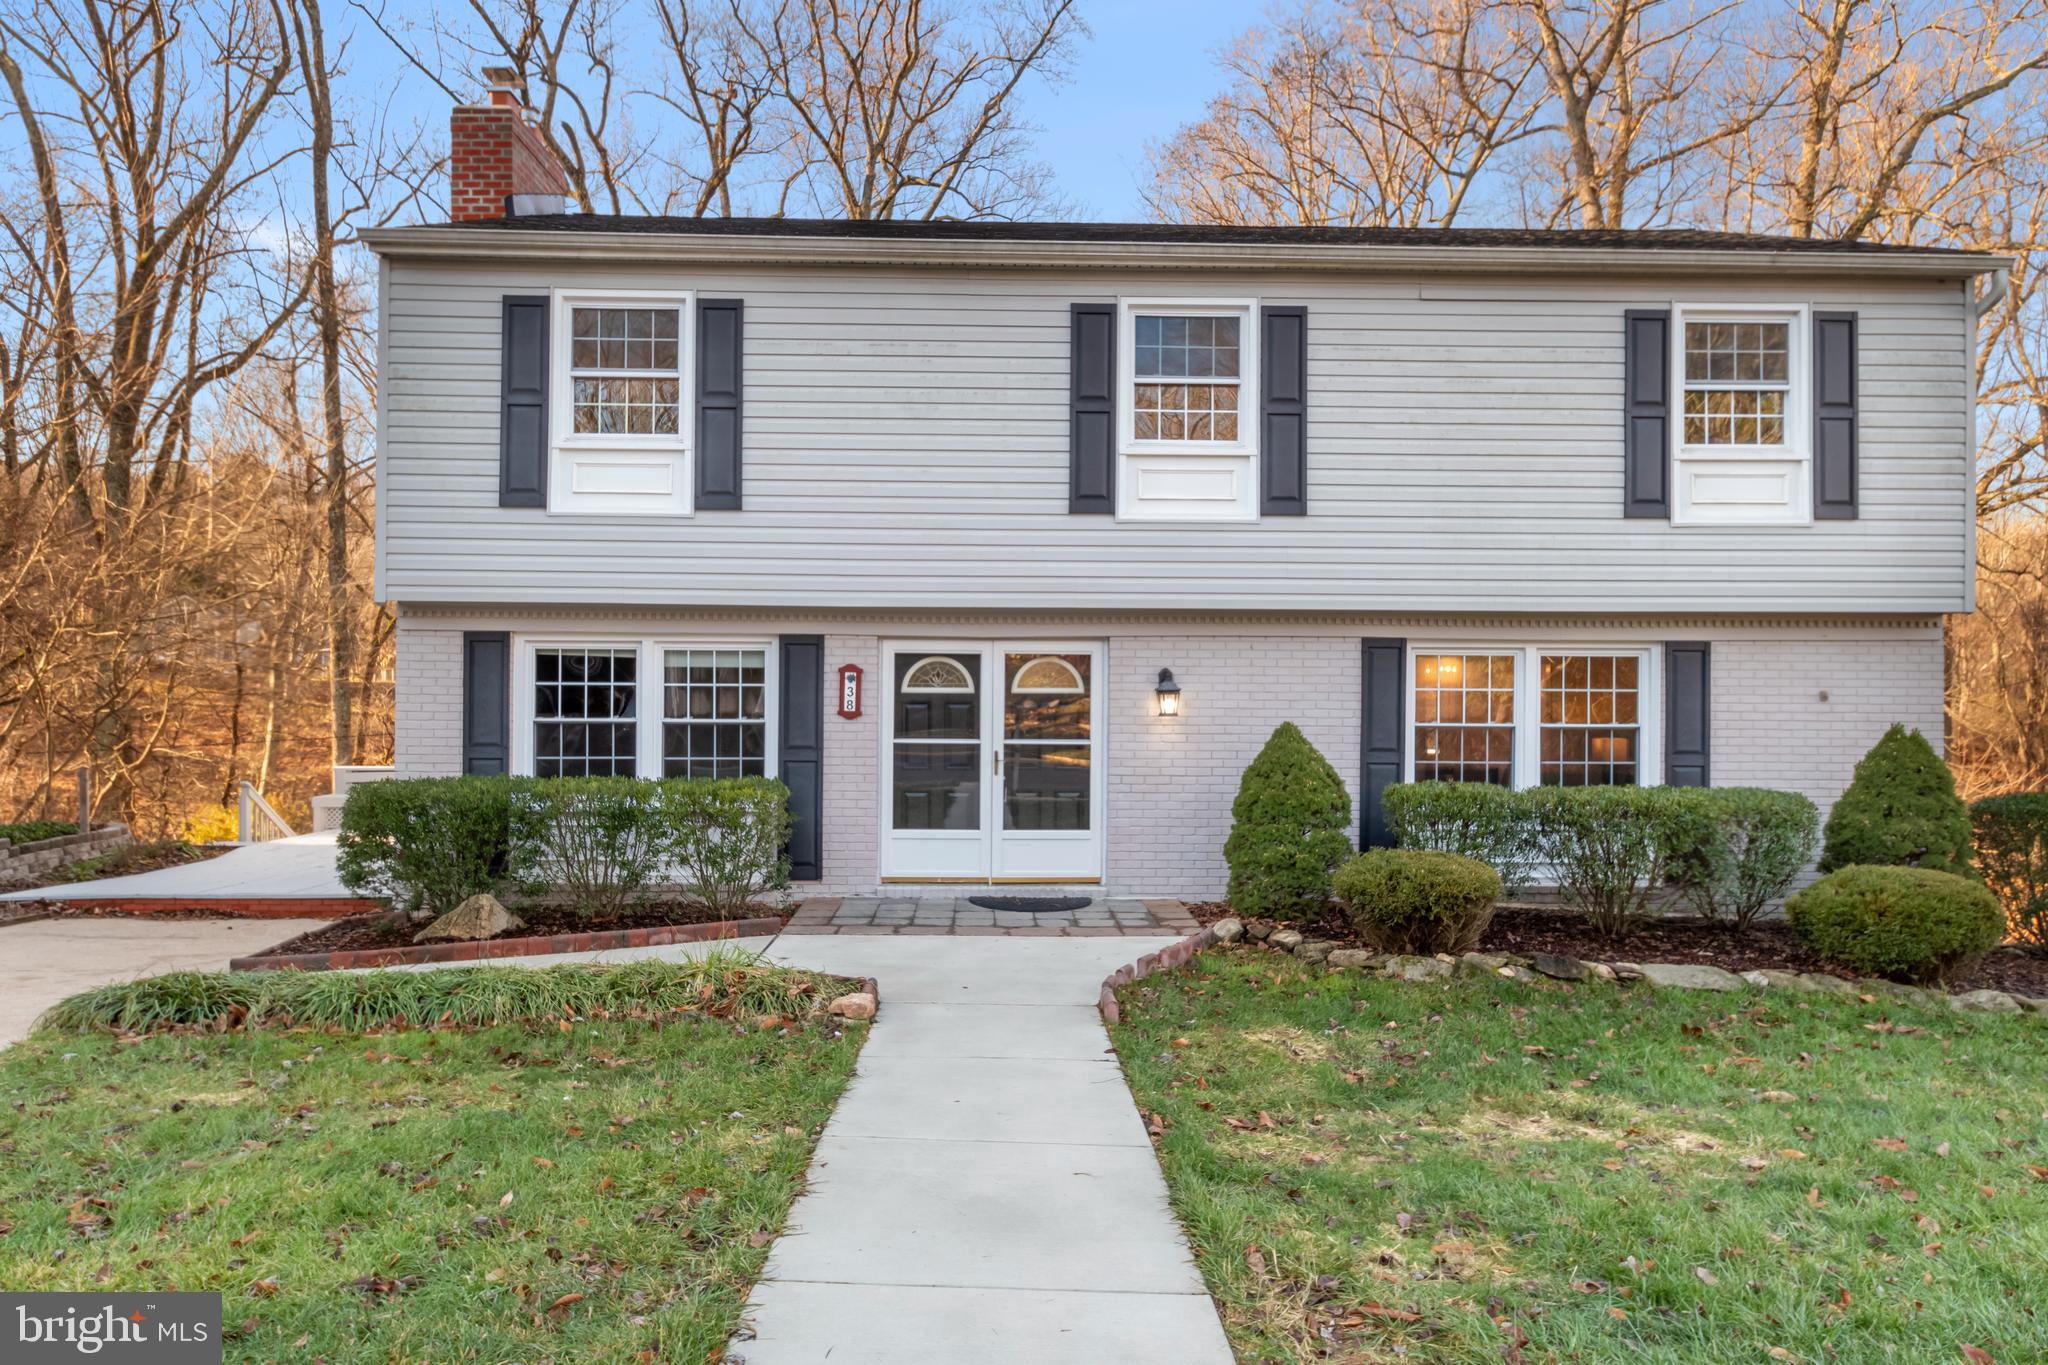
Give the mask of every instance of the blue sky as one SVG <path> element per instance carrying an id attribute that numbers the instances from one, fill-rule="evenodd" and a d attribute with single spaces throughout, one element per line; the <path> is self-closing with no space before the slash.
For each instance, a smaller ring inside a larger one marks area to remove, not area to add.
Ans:
<path id="1" fill-rule="evenodd" d="M 1095 0 L 1082 6 L 1094 35 L 1079 52 L 1072 81 L 1056 89 L 1034 88 L 1024 108 L 1031 122 L 1043 129 L 1038 139 L 1043 159 L 1055 168 L 1061 188 L 1084 217 L 1112 221 L 1149 219 L 1137 190 L 1144 148 L 1200 116 L 1223 82 L 1213 63 L 1214 52 L 1260 19 L 1259 7 L 1241 0 Z"/>

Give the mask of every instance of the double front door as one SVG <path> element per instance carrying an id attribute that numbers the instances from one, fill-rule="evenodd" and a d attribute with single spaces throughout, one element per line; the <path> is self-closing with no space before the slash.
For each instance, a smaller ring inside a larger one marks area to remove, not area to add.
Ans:
<path id="1" fill-rule="evenodd" d="M 893 880 L 1026 882 L 1099 880 L 1101 875 L 1100 645 L 1045 643 L 897 643 L 883 649 L 888 705 L 884 731 L 884 813 L 882 875 Z"/>

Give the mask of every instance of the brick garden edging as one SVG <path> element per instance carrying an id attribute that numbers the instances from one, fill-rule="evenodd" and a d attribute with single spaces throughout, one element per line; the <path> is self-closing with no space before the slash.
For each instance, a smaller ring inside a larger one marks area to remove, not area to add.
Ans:
<path id="1" fill-rule="evenodd" d="M 593 951 L 776 935 L 784 923 L 778 916 L 740 920 L 642 928 L 593 931 L 468 942 L 443 943 L 307 953 L 262 953 L 230 960 L 230 971 L 292 969 L 308 971 L 376 967 L 442 962 L 477 962 L 526 956 Z"/>
<path id="2" fill-rule="evenodd" d="M 196 897 L 168 898 L 115 897 L 102 900 L 70 898 L 39 903 L 61 909 L 86 909 L 107 913 L 143 916 L 172 913 L 205 913 L 234 918 L 275 919 L 294 918 L 333 919 L 385 909 L 382 900 L 344 897 L 275 898 Z"/>
<path id="3" fill-rule="evenodd" d="M 1113 972 L 1103 980 L 1098 999 L 1098 1008 L 1105 1025 L 1120 1023 L 1121 1013 L 1115 992 L 1119 987 L 1187 963 L 1199 952 L 1217 941 L 1217 936 L 1213 927 L 1206 927 L 1154 953 L 1147 954 Z"/>

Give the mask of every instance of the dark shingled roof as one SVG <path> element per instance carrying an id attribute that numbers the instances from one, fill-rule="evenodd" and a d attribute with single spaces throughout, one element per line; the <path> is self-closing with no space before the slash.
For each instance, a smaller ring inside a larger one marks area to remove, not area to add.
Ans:
<path id="1" fill-rule="evenodd" d="M 891 241 L 1045 242 L 1158 245 L 1305 245 L 1411 247 L 1646 249 L 1654 250 L 1853 253 L 1875 255 L 1902 253 L 1978 256 L 1986 253 L 1947 248 L 1680 229 L 1606 230 L 1556 230 L 1493 228 L 1285 227 L 1131 223 L 977 221 L 860 221 L 783 218 L 690 218 L 644 215 L 540 214 L 469 222 L 456 226 L 527 231 L 605 232 L 708 236 L 772 236 Z"/>

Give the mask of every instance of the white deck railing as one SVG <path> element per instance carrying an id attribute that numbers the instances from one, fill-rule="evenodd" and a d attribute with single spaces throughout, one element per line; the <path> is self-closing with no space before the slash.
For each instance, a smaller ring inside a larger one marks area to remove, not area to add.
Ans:
<path id="1" fill-rule="evenodd" d="M 261 843 L 294 836 L 294 831 L 254 787 L 253 783 L 244 780 L 240 782 L 238 810 L 237 842 L 243 844 Z"/>

